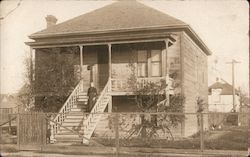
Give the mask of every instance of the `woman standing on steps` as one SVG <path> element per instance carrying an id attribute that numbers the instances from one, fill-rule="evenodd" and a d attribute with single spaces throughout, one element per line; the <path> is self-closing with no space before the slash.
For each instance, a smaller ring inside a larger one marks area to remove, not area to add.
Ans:
<path id="1" fill-rule="evenodd" d="M 94 84 L 92 81 L 90 84 L 90 87 L 89 87 L 87 95 L 88 95 L 88 112 L 91 112 L 92 109 L 95 104 L 95 103 L 97 99 L 97 91 L 95 87 L 94 88 Z"/>

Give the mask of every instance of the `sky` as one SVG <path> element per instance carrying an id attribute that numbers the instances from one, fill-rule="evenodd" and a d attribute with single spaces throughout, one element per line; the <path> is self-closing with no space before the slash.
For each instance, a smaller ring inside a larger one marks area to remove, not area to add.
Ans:
<path id="1" fill-rule="evenodd" d="M 249 16 L 249 7 L 247 1 L 239 0 L 171 0 L 167 1 L 161 0 L 139 0 L 139 2 L 163 12 L 183 21 L 190 25 L 213 53 L 208 59 L 208 86 L 215 82 L 217 76 L 231 83 L 232 74 L 230 65 L 225 63 L 234 59 L 241 62 L 235 65 L 235 83 L 236 87 L 241 87 L 245 92 L 249 93 Z M 0 2 L 0 66 L 1 71 L 0 84 L 0 93 L 15 93 L 21 88 L 24 83 L 24 74 L 25 70 L 24 61 L 25 57 L 29 55 L 29 47 L 23 43 L 27 41 L 31 41 L 27 36 L 33 33 L 46 28 L 46 24 L 45 17 L 50 14 L 56 16 L 59 23 L 115 2 L 106 0 L 66 0 L 4 0 Z"/>

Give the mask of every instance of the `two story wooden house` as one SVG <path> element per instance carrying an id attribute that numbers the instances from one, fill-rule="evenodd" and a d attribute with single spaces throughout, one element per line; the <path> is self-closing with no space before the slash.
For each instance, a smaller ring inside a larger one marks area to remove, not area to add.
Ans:
<path id="1" fill-rule="evenodd" d="M 31 57 L 33 61 L 30 67 L 35 70 L 31 77 L 34 84 L 35 96 L 35 105 L 42 107 L 47 111 L 55 111 L 60 113 L 54 118 L 58 123 L 63 124 L 70 118 L 69 114 L 73 112 L 84 112 L 79 109 L 79 104 L 86 104 L 86 92 L 89 86 L 90 82 L 94 82 L 99 94 L 98 100 L 90 113 L 102 112 L 106 111 L 111 112 L 132 112 L 137 111 L 137 107 L 130 97 L 134 92 L 129 86 L 127 81 L 133 72 L 135 74 L 138 81 L 149 81 L 158 82 L 161 80 L 168 82 L 174 76 L 175 81 L 180 84 L 179 88 L 172 90 L 172 94 L 176 93 L 180 93 L 185 96 L 185 112 L 197 112 L 197 106 L 196 101 L 197 97 L 201 97 L 207 102 L 208 89 L 207 86 L 207 56 L 212 53 L 189 25 L 166 14 L 135 1 L 119 1 L 112 4 L 77 17 L 59 24 L 56 24 L 57 19 L 51 15 L 46 17 L 48 27 L 29 36 L 34 41 L 25 43 L 31 47 Z M 188 136 L 198 132 L 197 115 L 189 115 L 183 122 L 179 134 L 183 136 Z M 86 117 L 84 125 L 86 138 L 90 138 L 97 127 L 101 116 L 96 116 L 91 115 Z M 63 128 L 57 125 L 53 127 L 55 137 Z M 165 93 L 170 95 L 170 89 Z M 131 65 L 135 67 L 133 71 Z M 79 118 L 83 115 L 79 113 Z"/>

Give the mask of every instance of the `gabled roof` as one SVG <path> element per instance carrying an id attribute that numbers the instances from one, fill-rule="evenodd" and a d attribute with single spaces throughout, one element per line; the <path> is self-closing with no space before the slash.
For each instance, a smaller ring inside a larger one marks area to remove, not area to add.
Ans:
<path id="1" fill-rule="evenodd" d="M 0 99 L 0 108 L 11 108 L 16 106 L 17 102 L 15 96 L 6 94 L 1 94 Z"/>
<path id="2" fill-rule="evenodd" d="M 222 95 L 233 95 L 233 93 L 232 89 L 233 89 L 232 85 L 231 85 L 225 81 L 221 82 L 216 82 L 210 86 L 208 88 L 209 95 L 211 95 L 212 89 L 222 89 L 221 93 L 219 94 Z M 235 89 L 235 93 L 238 94 L 238 90 Z"/>
<path id="3" fill-rule="evenodd" d="M 171 26 L 186 25 L 185 23 L 179 20 L 157 10 L 156 10 L 134 0 L 135 1 L 122 1 L 116 2 L 104 7 L 85 14 L 79 16 L 67 21 L 51 27 L 38 32 L 31 35 L 31 37 L 47 34 L 67 33 L 80 32 L 100 31 L 109 30 L 117 30 L 139 28 L 152 27 Z"/>

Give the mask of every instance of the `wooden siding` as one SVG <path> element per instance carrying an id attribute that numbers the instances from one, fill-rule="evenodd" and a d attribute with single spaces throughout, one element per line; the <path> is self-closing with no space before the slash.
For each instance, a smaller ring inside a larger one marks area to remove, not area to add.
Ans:
<path id="1" fill-rule="evenodd" d="M 169 46 L 167 52 L 167 70 L 166 68 L 168 75 L 169 73 L 170 78 L 173 78 L 175 83 L 181 85 L 181 78 L 182 74 L 181 73 L 181 64 L 180 47 L 180 35 L 179 33 L 175 33 L 178 34 L 175 36 L 176 42 L 173 43 L 173 45 Z M 181 88 L 180 86 L 176 88 L 175 87 L 174 91 L 176 94 L 181 92 Z"/>
<path id="2" fill-rule="evenodd" d="M 185 112 L 193 112 L 191 113 L 197 112 L 197 105 L 196 101 L 198 97 L 201 97 L 205 102 L 207 104 L 207 100 L 208 100 L 207 96 L 208 92 L 207 81 L 207 57 L 205 53 L 195 44 L 187 34 L 183 32 L 181 36 L 181 42 L 180 49 L 181 47 L 182 65 L 182 75 L 183 73 L 182 80 L 182 87 L 183 93 L 186 99 L 185 106 Z M 185 123 L 185 136 L 189 136 L 198 131 L 197 115 L 191 115 L 186 118 Z M 203 125 L 207 126 L 207 121 L 205 120 Z M 206 112 L 207 110 L 207 105 L 206 105 L 205 110 Z"/>
<path id="3" fill-rule="evenodd" d="M 131 76 L 132 72 L 131 69 L 130 64 L 135 64 L 137 59 L 137 56 L 136 51 L 133 50 L 132 45 L 131 45 L 127 44 L 129 45 L 113 46 L 112 48 L 112 52 L 111 57 L 112 65 L 111 70 L 112 68 L 112 78 L 117 79 L 127 79 Z"/>

